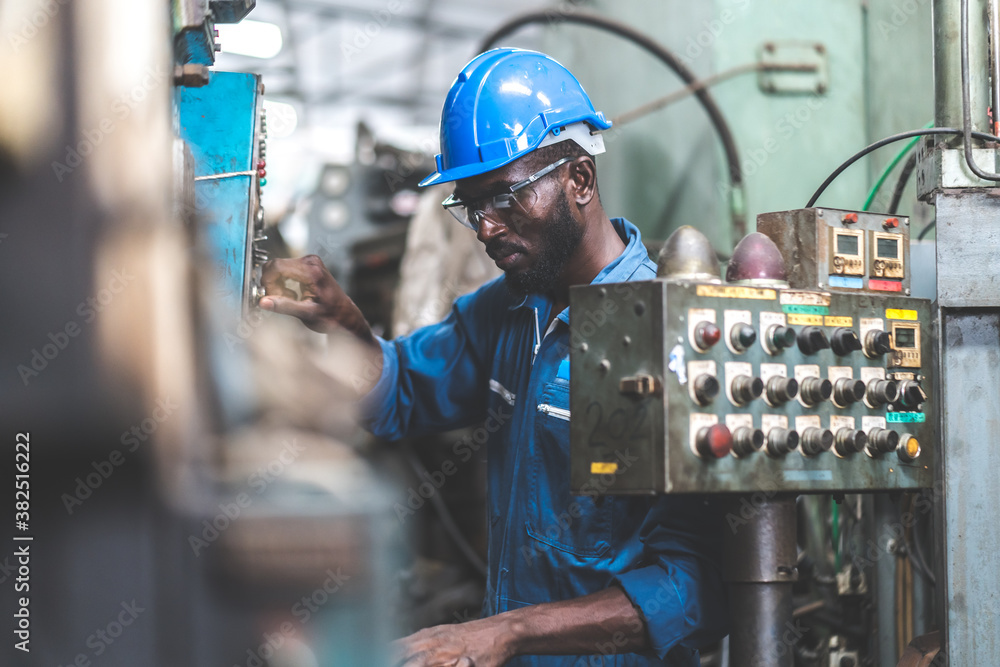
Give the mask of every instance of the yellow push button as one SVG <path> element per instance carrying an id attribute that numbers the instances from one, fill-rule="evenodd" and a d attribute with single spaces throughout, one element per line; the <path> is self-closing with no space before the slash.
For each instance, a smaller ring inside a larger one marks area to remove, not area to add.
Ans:
<path id="1" fill-rule="evenodd" d="M 903 434 L 896 449 L 897 454 L 900 460 L 906 463 L 912 462 L 919 457 L 921 450 L 919 442 L 916 438 L 909 434 Z"/>

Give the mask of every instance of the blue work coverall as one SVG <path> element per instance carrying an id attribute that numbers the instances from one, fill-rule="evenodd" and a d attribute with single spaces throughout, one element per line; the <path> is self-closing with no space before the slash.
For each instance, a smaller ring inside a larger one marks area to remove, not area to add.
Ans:
<path id="1" fill-rule="evenodd" d="M 470 459 L 478 448 L 487 447 L 489 561 L 485 614 L 491 615 L 539 603 L 571 599 L 618 585 L 642 613 L 652 650 L 644 654 L 623 653 L 613 640 L 595 640 L 592 656 L 521 656 L 507 664 L 553 667 L 595 665 L 698 665 L 697 648 L 722 637 L 727 632 L 728 618 L 720 565 L 721 524 L 717 513 L 704 498 L 685 496 L 638 497 L 589 494 L 577 497 L 570 493 L 569 406 L 569 308 L 559 313 L 553 328 L 545 331 L 553 302 L 540 294 L 514 299 L 501 277 L 458 299 L 447 319 L 390 342 L 382 341 L 384 372 L 361 404 L 364 425 L 378 437 L 392 439 L 478 425 L 469 438 L 455 444 L 452 453 L 456 466 Z M 618 283 L 655 278 L 656 268 L 641 241 L 639 230 L 625 219 L 613 219 L 614 227 L 628 247 L 598 274 L 593 283 Z M 634 456 L 624 453 L 621 466 L 637 464 Z M 610 313 L 600 326 L 616 326 Z"/>

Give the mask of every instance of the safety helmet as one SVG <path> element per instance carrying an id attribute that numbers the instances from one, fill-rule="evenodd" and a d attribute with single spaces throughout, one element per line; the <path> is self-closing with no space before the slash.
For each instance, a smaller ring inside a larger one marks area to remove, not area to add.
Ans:
<path id="1" fill-rule="evenodd" d="M 441 153 L 436 156 L 437 171 L 421 181 L 420 187 L 477 176 L 504 166 L 539 147 L 572 138 L 593 156 L 604 152 L 603 137 L 590 132 L 609 129 L 611 125 L 601 112 L 597 112 L 580 83 L 565 67 L 547 55 L 534 51 L 510 48 L 497 48 L 478 55 L 465 66 L 451 86 L 443 107 L 440 129 Z"/>

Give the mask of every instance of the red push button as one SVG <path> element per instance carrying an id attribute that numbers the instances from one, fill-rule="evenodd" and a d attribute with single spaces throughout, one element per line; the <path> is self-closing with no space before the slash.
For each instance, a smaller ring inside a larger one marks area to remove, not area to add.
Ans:
<path id="1" fill-rule="evenodd" d="M 696 448 L 698 455 L 704 458 L 721 458 L 729 454 L 732 449 L 733 443 L 733 439 L 730 430 L 724 424 L 716 424 L 709 427 L 705 427 L 699 430 L 696 436 Z"/>

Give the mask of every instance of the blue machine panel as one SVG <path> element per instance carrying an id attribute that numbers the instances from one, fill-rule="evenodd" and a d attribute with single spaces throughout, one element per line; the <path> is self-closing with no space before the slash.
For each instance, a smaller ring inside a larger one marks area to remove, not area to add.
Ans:
<path id="1" fill-rule="evenodd" d="M 200 236 L 199 240 L 212 263 L 220 300 L 237 313 L 242 312 L 249 301 L 254 270 L 253 243 L 255 228 L 262 220 L 259 210 L 260 178 L 258 170 L 263 148 L 261 90 L 259 75 L 212 71 L 208 86 L 178 89 L 180 136 L 188 143 L 194 159 L 195 197 Z"/>

